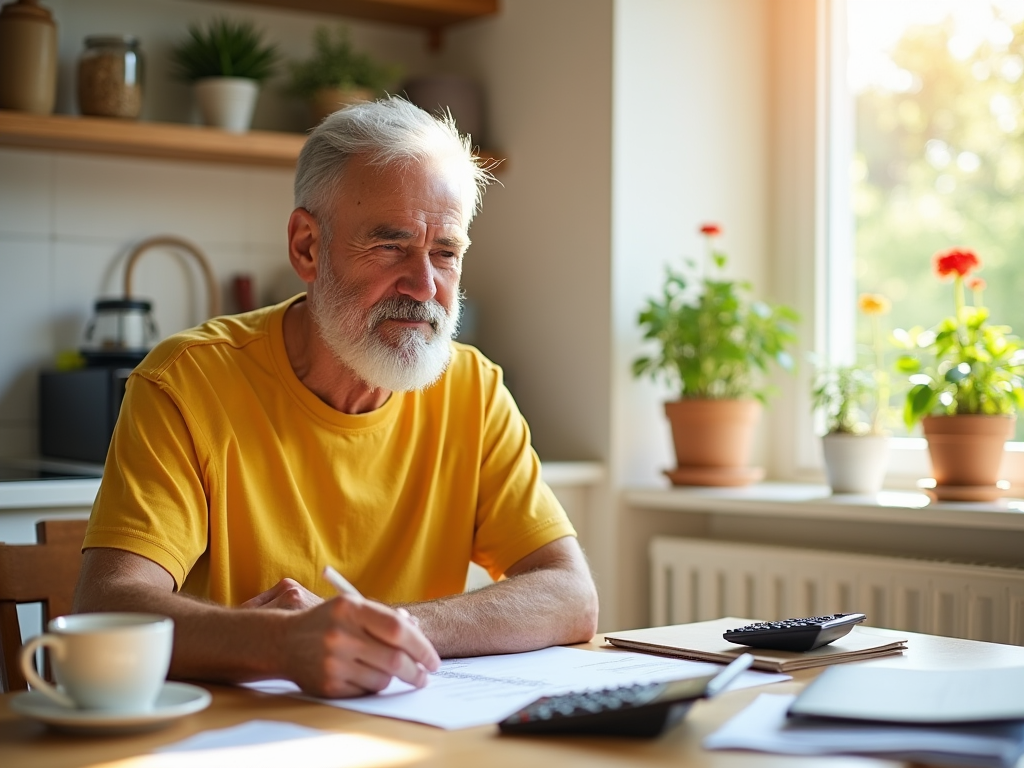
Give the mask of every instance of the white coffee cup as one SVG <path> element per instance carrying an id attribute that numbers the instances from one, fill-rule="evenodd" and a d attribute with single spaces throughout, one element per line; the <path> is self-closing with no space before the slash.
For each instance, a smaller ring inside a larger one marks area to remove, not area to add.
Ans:
<path id="1" fill-rule="evenodd" d="M 23 646 L 20 659 L 22 671 L 32 688 L 62 706 L 81 709 L 137 713 L 151 711 L 166 678 L 170 662 L 173 639 L 173 620 L 154 614 L 130 613 L 89 613 L 57 617 L 48 623 L 48 633 L 33 638 Z M 39 647 L 48 648 L 58 687 L 43 680 L 36 671 L 33 659 Z"/>

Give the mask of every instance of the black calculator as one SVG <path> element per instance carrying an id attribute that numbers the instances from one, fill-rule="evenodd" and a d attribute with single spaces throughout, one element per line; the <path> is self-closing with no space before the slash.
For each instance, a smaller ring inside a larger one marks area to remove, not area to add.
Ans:
<path id="1" fill-rule="evenodd" d="M 753 656 L 743 653 L 723 669 L 710 675 L 667 682 L 635 685 L 599 690 L 577 692 L 541 698 L 500 722 L 499 729 L 504 734 L 600 735 L 639 737 L 656 737 L 679 722 L 698 699 L 716 695 L 752 664 Z"/>
<path id="2" fill-rule="evenodd" d="M 789 619 L 773 622 L 759 622 L 726 631 L 723 636 L 726 641 L 756 648 L 800 652 L 806 652 L 830 643 L 848 634 L 853 626 L 865 620 L 867 615 L 860 613 L 840 613 L 830 615 Z"/>

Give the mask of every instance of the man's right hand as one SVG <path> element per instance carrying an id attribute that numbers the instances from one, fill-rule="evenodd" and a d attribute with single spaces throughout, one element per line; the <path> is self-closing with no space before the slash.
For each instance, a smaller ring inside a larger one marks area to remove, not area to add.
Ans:
<path id="1" fill-rule="evenodd" d="M 435 671 L 440 665 L 438 654 L 411 618 L 383 604 L 353 596 L 339 596 L 308 609 L 250 605 L 257 610 L 229 608 L 175 593 L 175 584 L 169 573 L 149 559 L 117 549 L 97 548 L 84 551 L 74 611 L 139 611 L 169 616 L 176 622 L 170 677 L 233 683 L 287 677 L 309 694 L 330 697 L 349 697 L 382 690 L 394 676 L 419 688 L 426 684 L 428 671 Z"/>
<path id="2" fill-rule="evenodd" d="M 383 604 L 356 596 L 343 595 L 332 599 L 319 606 L 296 615 L 286 636 L 286 664 L 290 678 L 308 693 L 331 698 L 350 697 L 384 690 L 394 676 L 416 687 L 426 686 L 429 672 L 439 669 L 441 660 L 430 642 L 410 618 Z"/>

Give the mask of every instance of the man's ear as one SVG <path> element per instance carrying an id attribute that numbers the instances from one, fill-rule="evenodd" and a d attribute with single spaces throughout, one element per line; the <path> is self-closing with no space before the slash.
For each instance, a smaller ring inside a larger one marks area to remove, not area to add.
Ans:
<path id="1" fill-rule="evenodd" d="M 318 273 L 319 266 L 321 238 L 321 229 L 312 214 L 304 208 L 296 208 L 291 214 L 288 225 L 289 259 L 296 273 L 303 282 L 309 284 L 314 282 Z"/>

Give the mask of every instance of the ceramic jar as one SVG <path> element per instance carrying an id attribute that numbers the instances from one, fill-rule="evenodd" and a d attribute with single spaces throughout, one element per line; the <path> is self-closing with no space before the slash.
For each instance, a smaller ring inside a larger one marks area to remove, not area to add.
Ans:
<path id="1" fill-rule="evenodd" d="M 56 25 L 50 11 L 38 5 L 37 0 L 19 0 L 3 6 L 0 10 L 0 108 L 45 115 L 53 112 L 56 96 L 58 51 Z"/>

